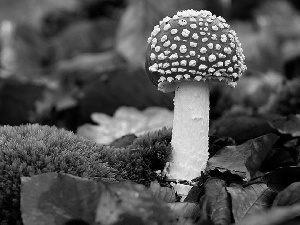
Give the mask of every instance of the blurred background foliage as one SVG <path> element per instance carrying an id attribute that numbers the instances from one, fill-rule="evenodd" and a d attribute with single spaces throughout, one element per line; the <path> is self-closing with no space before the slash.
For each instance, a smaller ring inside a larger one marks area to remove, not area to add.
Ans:
<path id="1" fill-rule="evenodd" d="M 0 77 L 0 124 L 17 125 L 28 123 L 35 123 L 51 125 L 71 130 L 101 143 L 108 143 L 118 137 L 129 133 L 140 134 L 142 130 L 147 131 L 158 128 L 158 124 L 169 126 L 172 117 L 173 95 L 158 92 L 145 75 L 144 62 L 147 39 L 153 28 L 163 17 L 173 15 L 177 10 L 193 8 L 197 10 L 206 9 L 224 17 L 236 31 L 244 49 L 248 69 L 235 89 L 218 84 L 211 84 L 211 108 L 210 115 L 213 128 L 229 118 L 235 118 L 237 114 L 262 116 L 274 119 L 274 115 L 286 116 L 300 113 L 300 2 L 295 0 L 62 0 L 0 0 L 0 60 L 1 64 Z"/>

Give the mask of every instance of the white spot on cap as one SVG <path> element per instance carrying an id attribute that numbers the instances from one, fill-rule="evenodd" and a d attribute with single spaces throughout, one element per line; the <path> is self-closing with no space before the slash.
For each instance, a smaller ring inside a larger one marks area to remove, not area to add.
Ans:
<path id="1" fill-rule="evenodd" d="M 196 60 L 190 60 L 189 62 L 189 66 L 196 66 L 197 63 Z"/>
<path id="2" fill-rule="evenodd" d="M 209 55 L 208 60 L 210 62 L 214 62 L 216 60 L 216 56 L 214 54 L 210 54 L 212 55 Z"/>
<path id="3" fill-rule="evenodd" d="M 178 72 L 185 72 L 187 69 L 182 68 L 178 68 Z"/>
<path id="4" fill-rule="evenodd" d="M 189 70 L 190 73 L 195 74 L 196 74 L 196 70 Z"/>
<path id="5" fill-rule="evenodd" d="M 205 37 L 203 39 L 202 37 L 202 42 L 205 42 L 209 40 L 207 39 L 209 38 Z"/>
<path id="6" fill-rule="evenodd" d="M 188 37 L 190 33 L 191 32 L 187 29 L 183 29 L 181 34 L 182 34 L 183 37 Z"/>
<path id="7" fill-rule="evenodd" d="M 167 39 L 167 35 L 163 35 L 161 38 L 161 42 L 165 42 Z"/>
<path id="8" fill-rule="evenodd" d="M 171 68 L 172 73 L 173 72 L 177 72 L 177 68 Z"/>
<path id="9" fill-rule="evenodd" d="M 164 53 L 166 55 L 170 54 L 170 51 L 169 50 L 165 50 Z"/>
<path id="10" fill-rule="evenodd" d="M 221 49 L 221 45 L 220 44 L 216 44 L 215 46 L 216 50 L 220 50 Z"/>
<path id="11" fill-rule="evenodd" d="M 169 56 L 170 61 L 171 60 L 175 60 L 178 59 L 178 55 L 179 54 L 175 53 Z"/>
<path id="12" fill-rule="evenodd" d="M 216 34 L 212 34 L 211 37 L 212 40 L 217 40 L 217 35 Z"/>
<path id="13" fill-rule="evenodd" d="M 197 33 L 193 33 L 192 38 L 196 40 L 199 38 L 198 34 Z"/>
<path id="14" fill-rule="evenodd" d="M 233 73 L 232 75 L 235 79 L 236 77 L 237 79 L 238 75 L 237 73 Z"/>
<path id="15" fill-rule="evenodd" d="M 163 66 L 163 68 L 166 68 L 170 66 L 170 64 L 168 63 L 164 63 Z"/>
<path id="16" fill-rule="evenodd" d="M 205 57 L 200 57 L 201 62 L 202 61 L 206 61 Z"/>
<path id="17" fill-rule="evenodd" d="M 167 80 L 169 82 L 171 82 L 175 79 L 172 77 L 168 77 Z"/>
<path id="18" fill-rule="evenodd" d="M 235 45 L 232 41 L 230 44 L 230 47 L 235 48 Z"/>
<path id="19" fill-rule="evenodd" d="M 216 76 L 221 76 L 222 75 L 220 71 L 217 71 L 213 74 Z"/>
<path id="20" fill-rule="evenodd" d="M 171 29 L 171 34 L 173 34 L 173 35 L 177 33 L 179 31 L 176 29 Z"/>
<path id="21" fill-rule="evenodd" d="M 200 35 L 206 35 L 206 32 L 202 32 L 204 31 L 200 32 Z"/>
<path id="22" fill-rule="evenodd" d="M 179 19 L 178 22 L 179 25 L 182 26 L 186 26 L 187 25 L 187 21 L 183 19 Z"/>
<path id="23" fill-rule="evenodd" d="M 218 29 L 219 28 L 215 25 L 213 25 L 212 28 L 212 30 L 217 31 Z"/>
<path id="24" fill-rule="evenodd" d="M 208 31 L 208 27 L 204 27 L 203 29 L 204 31 Z"/>
<path id="25" fill-rule="evenodd" d="M 196 76 L 194 79 L 197 81 L 201 81 L 202 79 L 202 77 L 200 76 Z"/>
<path id="26" fill-rule="evenodd" d="M 163 82 L 167 79 L 164 77 L 162 75 L 158 81 L 159 83 L 162 82 Z"/>
<path id="27" fill-rule="evenodd" d="M 167 57 L 162 53 L 158 55 L 158 59 L 161 60 L 163 60 Z"/>
<path id="28" fill-rule="evenodd" d="M 181 45 L 179 49 L 180 52 L 182 53 L 186 53 L 187 49 L 188 48 L 184 45 Z"/>
<path id="29" fill-rule="evenodd" d="M 197 25 L 195 24 L 190 24 L 190 26 L 192 29 L 196 29 L 197 27 Z"/>
<path id="30" fill-rule="evenodd" d="M 163 29 L 165 31 L 169 30 L 171 27 L 171 25 L 170 24 L 166 24 Z"/>
<path id="31" fill-rule="evenodd" d="M 166 41 L 163 45 L 164 47 L 168 47 L 171 43 L 169 39 L 168 41 Z"/>
<path id="32" fill-rule="evenodd" d="M 166 70 L 165 73 L 167 74 L 171 74 L 171 70 Z"/>
<path id="33" fill-rule="evenodd" d="M 226 58 L 226 55 L 225 55 L 221 53 L 218 54 L 219 58 Z"/>
<path id="34" fill-rule="evenodd" d="M 176 80 L 180 80 L 184 77 L 181 75 L 176 75 L 175 78 Z"/>
<path id="35" fill-rule="evenodd" d="M 156 45 L 157 43 L 157 38 L 153 38 L 152 40 L 152 44 Z"/>
<path id="36" fill-rule="evenodd" d="M 185 74 L 184 77 L 185 79 L 189 79 L 190 77 L 190 75 L 189 74 Z"/>
<path id="37" fill-rule="evenodd" d="M 152 37 L 150 37 L 147 39 L 147 43 L 150 44 L 152 40 Z"/>
<path id="38" fill-rule="evenodd" d="M 180 63 L 180 65 L 185 66 L 187 65 L 187 61 L 185 60 L 181 60 Z"/>
<path id="39" fill-rule="evenodd" d="M 226 20 L 221 16 L 219 16 L 217 17 L 220 22 L 226 23 Z"/>
<path id="40" fill-rule="evenodd" d="M 155 48 L 155 52 L 159 52 L 161 48 L 160 46 L 156 46 Z"/>
<path id="41" fill-rule="evenodd" d="M 195 56 L 196 54 L 196 52 L 194 51 L 190 51 L 190 56 Z"/>
<path id="42" fill-rule="evenodd" d="M 160 31 L 160 29 L 158 25 L 156 25 L 153 30 L 151 34 L 152 37 L 157 35 Z"/>
<path id="43" fill-rule="evenodd" d="M 231 54 L 232 50 L 230 47 L 225 47 L 224 50 L 225 53 L 230 54 Z"/>
<path id="44" fill-rule="evenodd" d="M 235 54 L 232 58 L 233 63 L 234 62 L 237 61 L 237 56 Z"/>
<path id="45" fill-rule="evenodd" d="M 220 60 L 217 64 L 218 67 L 222 67 L 223 66 L 223 62 L 221 61 Z"/>
<path id="46" fill-rule="evenodd" d="M 163 75 L 165 74 L 165 71 L 163 69 L 159 69 L 158 72 L 159 73 Z"/>
<path id="47" fill-rule="evenodd" d="M 199 24 L 199 26 L 203 26 L 203 22 L 200 21 Z"/>
<path id="48" fill-rule="evenodd" d="M 149 66 L 149 71 L 154 72 L 158 71 L 158 64 L 156 63 L 152 64 L 154 65 Z"/>
<path id="49" fill-rule="evenodd" d="M 207 45 L 209 49 L 213 49 L 213 43 L 208 43 Z"/>
<path id="50" fill-rule="evenodd" d="M 180 17 L 178 15 L 174 15 L 172 18 L 174 19 L 178 19 Z"/>
<path id="51" fill-rule="evenodd" d="M 166 23 L 170 21 L 172 19 L 168 16 L 165 17 L 165 19 L 164 17 L 162 21 Z"/>
<path id="52" fill-rule="evenodd" d="M 170 47 L 171 50 L 175 50 L 177 47 L 177 45 L 176 44 L 172 44 Z"/>
<path id="53" fill-rule="evenodd" d="M 229 72 L 233 72 L 233 68 L 231 67 L 230 67 L 226 70 Z"/>
<path id="54" fill-rule="evenodd" d="M 201 47 L 200 52 L 200 53 L 205 54 L 207 51 L 208 50 L 204 47 Z"/>
<path id="55" fill-rule="evenodd" d="M 200 71 L 202 69 L 206 69 L 208 67 L 206 65 L 202 64 L 199 66 Z"/>
<path id="56" fill-rule="evenodd" d="M 176 62 L 172 62 L 172 66 L 179 66 L 179 62 L 177 60 Z"/>
<path id="57" fill-rule="evenodd" d="M 209 68 L 208 71 L 210 73 L 212 73 L 216 70 L 213 68 Z"/>
<path id="58" fill-rule="evenodd" d="M 223 42 L 223 43 L 227 41 L 227 36 L 224 34 L 223 33 L 220 37 L 221 42 Z"/>
<path id="59" fill-rule="evenodd" d="M 195 42 L 190 42 L 190 46 L 193 47 L 197 47 L 197 43 Z"/>
<path id="60" fill-rule="evenodd" d="M 197 22 L 196 18 L 192 17 L 190 19 L 191 22 Z"/>
<path id="61" fill-rule="evenodd" d="M 156 58 L 156 55 L 153 53 L 150 54 L 150 59 L 153 60 L 157 59 Z"/>
<path id="62" fill-rule="evenodd" d="M 179 36 L 175 36 L 177 37 L 174 37 L 175 42 L 176 41 L 180 41 L 181 40 Z"/>
<path id="63" fill-rule="evenodd" d="M 225 66 L 227 66 L 232 62 L 230 60 L 226 60 L 225 62 Z"/>

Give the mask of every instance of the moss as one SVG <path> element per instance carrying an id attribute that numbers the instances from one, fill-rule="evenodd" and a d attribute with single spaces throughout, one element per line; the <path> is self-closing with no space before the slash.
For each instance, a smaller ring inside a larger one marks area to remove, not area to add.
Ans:
<path id="1" fill-rule="evenodd" d="M 139 183 L 146 185 L 149 185 L 151 181 L 160 178 L 155 171 L 159 170 L 163 170 L 164 167 L 169 158 L 171 151 L 171 129 L 162 128 L 164 129 L 159 130 L 152 133 L 148 133 L 135 139 L 136 140 L 123 151 L 115 150 L 115 154 L 109 156 L 109 165 L 121 172 L 121 177 Z"/>
<path id="2" fill-rule="evenodd" d="M 42 173 L 51 172 L 62 172 L 78 176 L 91 178 L 97 180 L 104 180 L 116 181 L 122 179 L 127 179 L 147 185 L 152 180 L 158 178 L 154 170 L 162 169 L 170 153 L 170 142 L 171 134 L 170 130 L 165 129 L 137 138 L 131 145 L 126 148 L 116 148 L 109 146 L 101 146 L 77 136 L 71 132 L 58 129 L 54 127 L 35 125 L 14 126 L 7 126 L 0 127 L 0 225 L 13 224 L 22 224 L 20 212 L 20 176 L 30 176 Z"/>

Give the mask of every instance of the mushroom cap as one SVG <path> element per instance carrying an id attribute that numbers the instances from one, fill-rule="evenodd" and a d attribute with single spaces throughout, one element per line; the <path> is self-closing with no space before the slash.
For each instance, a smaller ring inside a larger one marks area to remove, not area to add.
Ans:
<path id="1" fill-rule="evenodd" d="M 189 81 L 204 81 L 208 79 L 214 81 L 224 81 L 229 85 L 234 87 L 246 68 L 244 63 L 245 59 L 242 48 L 235 31 L 230 29 L 224 18 L 215 16 L 209 11 L 203 10 L 199 11 L 193 10 L 184 10 L 179 12 L 171 18 L 167 16 L 155 26 L 148 40 L 148 45 L 145 66 L 147 74 L 153 84 L 157 86 L 159 90 L 166 92 L 174 91 L 174 83 L 184 80 Z"/>

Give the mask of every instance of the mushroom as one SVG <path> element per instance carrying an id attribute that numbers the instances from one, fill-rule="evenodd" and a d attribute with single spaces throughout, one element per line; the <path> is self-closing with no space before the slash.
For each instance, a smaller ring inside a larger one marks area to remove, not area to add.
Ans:
<path id="1" fill-rule="evenodd" d="M 149 78 L 158 89 L 163 92 L 171 92 L 175 91 L 174 104 L 174 115 L 171 146 L 172 144 L 172 159 L 165 170 L 167 178 L 179 181 L 182 180 L 190 182 L 201 175 L 201 171 L 205 170 L 209 155 L 208 150 L 209 114 L 209 85 L 210 81 L 220 81 L 234 87 L 246 68 L 244 64 L 245 59 L 242 48 L 235 31 L 231 30 L 225 19 L 219 16 L 213 15 L 210 11 L 204 10 L 199 11 L 193 10 L 178 11 L 172 18 L 166 16 L 159 24 L 155 26 L 148 40 L 148 44 L 145 67 Z M 186 195 L 191 186 L 177 182 L 177 193 L 180 195 Z"/>

